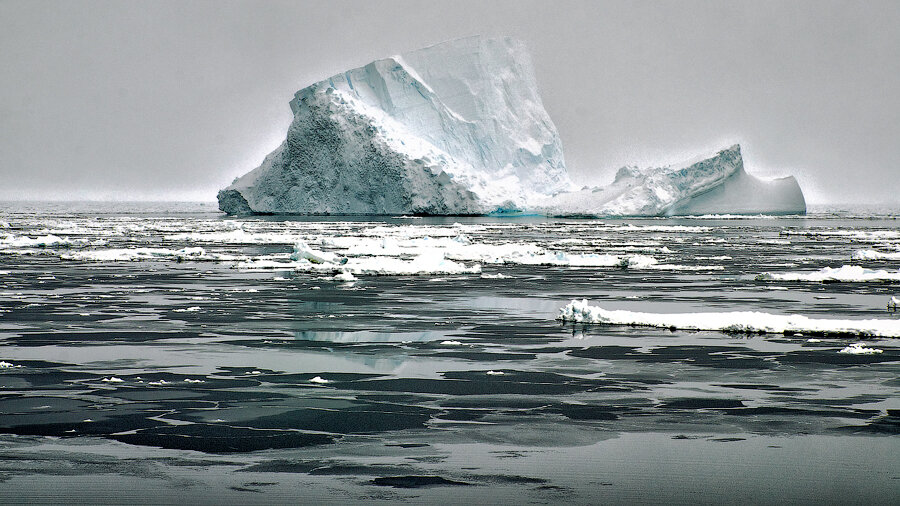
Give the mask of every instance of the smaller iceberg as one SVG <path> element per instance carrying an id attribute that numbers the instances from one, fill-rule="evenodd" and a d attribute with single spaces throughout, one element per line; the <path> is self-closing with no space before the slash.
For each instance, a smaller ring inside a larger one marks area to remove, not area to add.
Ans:
<path id="1" fill-rule="evenodd" d="M 564 215 L 579 214 L 601 216 L 657 216 L 735 214 L 806 214 L 805 198 L 794 176 L 764 181 L 745 172 L 740 146 L 734 145 L 716 153 L 695 158 L 673 166 L 642 169 L 634 167 L 624 167 L 619 170 L 612 184 L 602 187 L 586 188 L 579 191 L 558 194 L 539 205 L 545 214 Z"/>

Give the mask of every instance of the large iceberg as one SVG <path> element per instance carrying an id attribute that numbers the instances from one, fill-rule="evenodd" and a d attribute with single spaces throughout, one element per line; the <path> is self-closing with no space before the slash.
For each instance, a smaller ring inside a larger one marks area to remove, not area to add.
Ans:
<path id="1" fill-rule="evenodd" d="M 794 213 L 806 211 L 801 191 L 793 178 L 767 183 L 745 174 L 738 146 L 681 166 L 655 169 L 622 169 L 610 187 L 578 190 L 567 174 L 559 134 L 541 102 L 528 52 L 520 40 L 477 36 L 447 42 L 381 60 L 333 76 L 298 91 L 290 103 L 294 116 L 285 141 L 254 170 L 236 180 L 218 194 L 220 209 L 231 214 L 404 214 L 465 215 L 522 211 L 558 215 L 652 215 L 720 213 Z"/>

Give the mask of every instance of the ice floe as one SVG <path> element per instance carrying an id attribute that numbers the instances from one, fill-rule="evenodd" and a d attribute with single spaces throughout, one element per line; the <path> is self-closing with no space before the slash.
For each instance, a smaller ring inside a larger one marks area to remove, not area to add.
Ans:
<path id="1" fill-rule="evenodd" d="M 342 271 L 334 276 L 335 281 L 342 281 L 347 283 L 351 283 L 359 279 L 350 272 L 348 271 Z"/>
<path id="2" fill-rule="evenodd" d="M 15 248 L 43 248 L 67 246 L 75 244 L 83 244 L 87 241 L 75 241 L 50 234 L 41 236 L 37 236 L 33 238 L 26 236 L 17 236 L 10 234 L 0 236 L 0 249 Z"/>
<path id="3" fill-rule="evenodd" d="M 854 343 L 838 351 L 840 353 L 846 354 L 863 355 L 879 354 L 883 353 L 883 350 L 874 348 L 865 347 L 865 343 Z"/>
<path id="4" fill-rule="evenodd" d="M 848 265 L 843 265 L 837 268 L 826 267 L 817 271 L 809 272 L 792 272 L 774 273 L 768 272 L 757 275 L 756 280 L 800 281 L 813 282 L 866 282 L 889 281 L 900 281 L 900 269 L 895 271 L 878 269 L 867 269 L 860 266 Z"/>
<path id="5" fill-rule="evenodd" d="M 137 247 L 139 248 L 124 248 L 76 251 L 60 254 L 61 259 L 72 260 L 107 262 L 153 260 L 165 259 L 174 260 L 215 261 L 232 261 L 241 259 L 245 257 L 222 254 L 208 254 L 202 247 L 187 247 L 179 249 Z"/>
<path id="6" fill-rule="evenodd" d="M 573 301 L 561 309 L 557 319 L 567 322 L 636 326 L 689 330 L 702 330 L 731 332 L 793 334 L 798 333 L 813 334 L 900 337 L 900 320 L 870 319 L 866 320 L 814 319 L 799 315 L 780 315 L 761 312 L 742 311 L 738 312 L 678 313 L 670 314 L 635 312 L 624 310 L 607 310 L 597 306 L 591 306 L 585 299 Z"/>
<path id="7" fill-rule="evenodd" d="M 212 262 L 249 270 L 288 270 L 337 276 L 334 280 L 352 282 L 347 276 L 380 275 L 480 274 L 484 265 L 548 266 L 587 269 L 641 269 L 665 271 L 711 271 L 724 269 L 724 265 L 682 265 L 668 260 L 677 254 L 661 241 L 660 234 L 665 234 L 666 242 L 677 243 L 683 239 L 679 234 L 695 235 L 713 228 L 677 225 L 606 224 L 595 220 L 562 224 L 564 235 L 553 241 L 540 236 L 531 240 L 516 238 L 523 232 L 545 230 L 560 233 L 560 224 L 530 223 L 464 223 L 420 225 L 340 221 L 335 222 L 202 220 L 190 221 L 179 219 L 137 220 L 133 218 L 111 217 L 98 220 L 47 220 L 29 234 L 18 236 L 0 234 L 0 253 L 16 255 L 55 255 L 64 260 L 90 262 Z M 707 263 L 729 262 L 727 256 L 704 258 Z"/>
<path id="8" fill-rule="evenodd" d="M 868 249 L 866 250 L 856 250 L 852 255 L 852 259 L 857 260 L 900 260 L 900 251 L 890 252 L 885 252 Z"/>

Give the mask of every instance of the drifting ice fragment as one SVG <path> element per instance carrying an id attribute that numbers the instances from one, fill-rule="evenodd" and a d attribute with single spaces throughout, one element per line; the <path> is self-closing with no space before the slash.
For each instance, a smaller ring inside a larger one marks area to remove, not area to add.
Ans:
<path id="1" fill-rule="evenodd" d="M 758 312 L 689 313 L 669 314 L 644 313 L 622 310 L 608 310 L 588 304 L 586 300 L 574 300 L 560 310 L 558 319 L 564 322 L 589 323 L 681 329 L 686 330 L 705 330 L 731 332 L 793 334 L 800 333 L 838 335 L 900 337 L 900 320 L 881 320 L 877 319 L 861 320 L 814 319 L 799 315 L 780 315 Z"/>
<path id="2" fill-rule="evenodd" d="M 865 347 L 863 343 L 854 343 L 838 351 L 840 353 L 846 354 L 863 355 L 878 354 L 883 353 L 883 350 L 879 349 Z"/>

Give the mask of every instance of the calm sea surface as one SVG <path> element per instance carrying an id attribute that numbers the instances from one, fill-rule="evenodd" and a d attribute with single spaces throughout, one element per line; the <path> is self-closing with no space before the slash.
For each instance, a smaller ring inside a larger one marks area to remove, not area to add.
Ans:
<path id="1" fill-rule="evenodd" d="M 848 320 L 898 320 L 887 304 L 900 290 L 900 223 L 895 210 L 823 209 L 803 217 L 704 217 L 657 219 L 224 217 L 212 204 L 0 203 L 0 503 L 157 503 L 501 503 L 826 503 L 895 504 L 900 494 L 900 344 L 897 338 L 835 334 L 750 334 L 627 326 L 564 324 L 556 319 L 560 309 L 577 298 L 603 308 L 659 314 L 742 311 Z"/>

